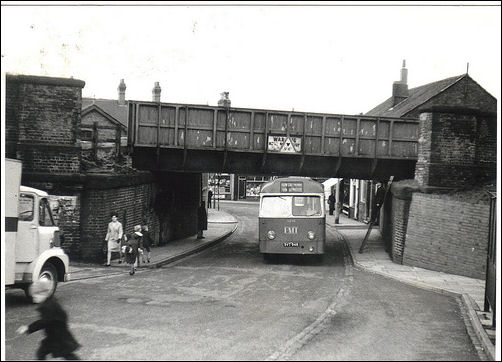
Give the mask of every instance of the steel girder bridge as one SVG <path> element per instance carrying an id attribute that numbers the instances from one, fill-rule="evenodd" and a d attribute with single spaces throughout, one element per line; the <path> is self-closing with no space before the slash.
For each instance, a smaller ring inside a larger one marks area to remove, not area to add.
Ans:
<path id="1" fill-rule="evenodd" d="M 133 166 L 140 169 L 154 171 L 203 172 L 221 172 L 245 175 L 292 175 L 318 177 L 342 177 L 362 179 L 388 179 L 391 175 L 396 179 L 413 178 L 418 151 L 419 126 L 418 119 L 404 118 L 374 117 L 359 115 L 328 114 L 287 111 L 134 101 L 129 101 L 128 120 L 128 145 L 133 157 Z"/>

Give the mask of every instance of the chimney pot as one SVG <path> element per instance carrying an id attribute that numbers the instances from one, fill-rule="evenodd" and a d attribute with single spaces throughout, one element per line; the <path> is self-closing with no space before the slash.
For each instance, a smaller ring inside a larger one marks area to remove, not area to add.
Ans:
<path id="1" fill-rule="evenodd" d="M 125 98 L 126 84 L 124 83 L 124 79 L 121 79 L 119 85 L 117 89 L 118 91 L 118 101 L 119 105 L 125 105 Z"/>
<path id="2" fill-rule="evenodd" d="M 392 107 L 409 97 L 408 87 L 407 82 L 407 75 L 406 62 L 407 61 L 403 60 L 401 71 L 401 80 L 393 82 L 392 95 Z"/>
<path id="3" fill-rule="evenodd" d="M 152 90 L 152 101 L 155 102 L 160 102 L 161 90 L 161 86 L 160 88 L 159 82 L 155 82 L 154 84 L 154 88 Z"/>
<path id="4" fill-rule="evenodd" d="M 220 92 L 220 97 L 221 97 L 219 101 L 218 102 L 218 106 L 223 107 L 230 107 L 231 103 L 230 99 L 229 98 L 229 92 L 222 92 L 221 94 Z"/>

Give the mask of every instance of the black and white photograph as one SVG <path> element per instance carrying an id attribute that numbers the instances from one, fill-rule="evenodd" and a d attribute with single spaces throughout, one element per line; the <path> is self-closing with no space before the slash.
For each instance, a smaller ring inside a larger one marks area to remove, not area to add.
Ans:
<path id="1" fill-rule="evenodd" d="M 1 254 L 2 258 L 1 361 L 29 360 L 150 361 L 500 361 L 500 188 L 501 5 L 496 1 L 1 1 Z"/>

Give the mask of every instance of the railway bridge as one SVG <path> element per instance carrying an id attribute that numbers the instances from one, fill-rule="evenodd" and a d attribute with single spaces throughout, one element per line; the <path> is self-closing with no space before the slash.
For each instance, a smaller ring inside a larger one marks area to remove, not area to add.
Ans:
<path id="1" fill-rule="evenodd" d="M 346 177 L 362 179 L 387 179 L 392 175 L 397 179 L 413 178 L 418 151 L 419 121 L 413 118 L 374 117 L 359 115 L 328 114 L 287 111 L 136 101 L 129 101 L 128 125 L 128 146 L 132 154 L 134 167 L 151 171 L 210 172 L 264 175 L 291 175 L 321 177 Z"/>

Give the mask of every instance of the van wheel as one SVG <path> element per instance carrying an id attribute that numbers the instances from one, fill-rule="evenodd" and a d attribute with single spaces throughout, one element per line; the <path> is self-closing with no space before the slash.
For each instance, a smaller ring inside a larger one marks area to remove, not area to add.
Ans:
<path id="1" fill-rule="evenodd" d="M 37 280 L 35 282 L 24 288 L 25 294 L 30 301 L 33 302 L 33 295 L 32 288 L 34 285 L 34 283 L 46 283 L 46 287 L 36 292 L 43 297 L 44 300 L 50 298 L 56 292 L 58 276 L 56 268 L 52 264 L 48 263 L 43 266 Z"/>

